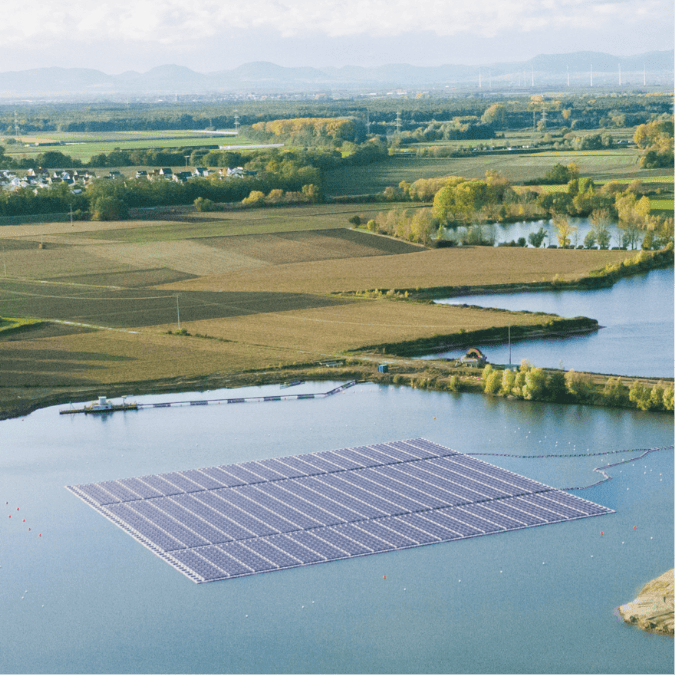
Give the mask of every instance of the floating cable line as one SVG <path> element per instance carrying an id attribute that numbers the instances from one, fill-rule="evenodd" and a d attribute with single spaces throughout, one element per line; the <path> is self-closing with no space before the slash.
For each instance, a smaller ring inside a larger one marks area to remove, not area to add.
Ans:
<path id="1" fill-rule="evenodd" d="M 669 450 L 674 450 L 674 445 L 646 449 L 642 448 L 617 450 L 589 453 L 559 454 L 537 455 L 520 455 L 504 453 L 464 453 L 471 456 L 498 456 L 525 459 L 572 458 L 602 456 L 614 454 L 641 452 L 639 456 L 626 459 L 600 467 L 593 468 L 592 471 L 599 473 L 604 477 L 602 479 L 590 485 L 562 488 L 558 488 L 564 491 L 588 489 L 599 485 L 605 482 L 612 480 L 612 476 L 608 475 L 605 471 L 606 469 L 637 461 L 654 452 Z"/>

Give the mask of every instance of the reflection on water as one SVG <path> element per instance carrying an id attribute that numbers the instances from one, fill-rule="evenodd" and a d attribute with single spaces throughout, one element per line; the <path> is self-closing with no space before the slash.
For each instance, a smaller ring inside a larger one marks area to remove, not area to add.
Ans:
<path id="1" fill-rule="evenodd" d="M 446 304 L 468 304 L 514 310 L 551 313 L 566 317 L 584 316 L 597 319 L 602 327 L 597 333 L 575 337 L 519 341 L 512 344 L 512 363 L 518 364 L 524 358 L 535 366 L 557 368 L 562 364 L 565 369 L 623 375 L 661 377 L 673 377 L 674 316 L 673 311 L 673 268 L 668 268 L 620 280 L 611 288 L 584 291 L 568 290 L 505 294 L 463 296 L 437 301 Z M 509 363 L 509 349 L 506 345 L 478 345 L 492 363 Z M 430 355 L 425 358 L 456 358 L 463 355 L 465 350 L 453 350 L 440 354 Z"/>
<path id="2" fill-rule="evenodd" d="M 505 452 L 526 457 L 485 457 L 491 462 L 557 487 L 588 485 L 596 481 L 599 457 L 536 458 L 543 454 L 576 454 L 672 444 L 672 416 L 528 402 L 360 384 L 327 399 L 142 410 L 105 416 L 59 416 L 57 407 L 0 423 L 0 599 L 4 618 L 0 639 L 0 672 L 229 672 L 660 673 L 673 671 L 672 641 L 626 627 L 612 615 L 613 608 L 632 599 L 638 588 L 673 565 L 673 453 L 663 451 L 609 471 L 614 480 L 576 494 L 617 510 L 609 516 L 196 586 L 68 492 L 63 486 L 423 436 L 463 452 Z M 144 401 L 271 395 L 281 390 L 271 386 L 241 390 L 140 397 Z M 328 391 L 335 383 L 306 383 L 293 393 Z"/>
<path id="3" fill-rule="evenodd" d="M 546 234 L 541 246 L 546 247 L 550 245 L 557 246 L 557 230 L 553 224 L 552 219 L 542 219 L 535 221 L 525 221 L 506 224 L 487 224 L 472 226 L 471 231 L 473 237 L 477 236 L 485 242 L 492 242 L 496 245 L 503 243 L 518 242 L 522 237 L 530 247 L 528 238 L 531 233 L 537 233 L 542 227 Z M 591 224 L 589 218 L 568 218 L 569 224 L 575 229 L 571 234 L 570 245 L 574 247 L 584 246 L 585 237 L 591 230 Z M 446 228 L 445 233 L 446 239 L 459 242 L 470 240 L 470 228 L 461 226 L 456 228 Z M 622 247 L 622 238 L 625 233 L 614 224 L 609 224 L 610 239 L 609 247 Z"/>

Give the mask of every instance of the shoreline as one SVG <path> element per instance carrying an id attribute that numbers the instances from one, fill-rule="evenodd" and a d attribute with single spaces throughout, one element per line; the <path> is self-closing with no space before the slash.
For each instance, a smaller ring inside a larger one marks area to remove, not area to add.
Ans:
<path id="1" fill-rule="evenodd" d="M 341 381 L 352 380 L 392 386 L 407 386 L 412 388 L 451 393 L 471 393 L 489 396 L 483 392 L 481 375 L 483 369 L 455 365 L 455 361 L 441 360 L 421 360 L 373 353 L 336 359 L 345 363 L 341 366 L 329 366 L 314 362 L 279 368 L 240 372 L 175 377 L 153 380 L 131 381 L 62 389 L 19 387 L 12 389 L 16 396 L 11 405 L 4 403 L 0 409 L 0 420 L 19 418 L 46 407 L 91 401 L 102 395 L 112 398 L 188 392 L 281 384 L 289 380 L 320 381 Z M 627 387 L 636 380 L 651 387 L 658 382 L 672 383 L 674 378 L 656 377 L 634 377 L 582 372 L 592 378 L 597 388 L 602 388 L 609 379 L 620 377 Z M 595 407 L 619 407 L 625 409 L 636 409 L 632 406 L 609 406 L 589 401 L 558 401 L 564 405 L 589 405 Z M 452 376 L 457 376 L 461 381 L 461 388 L 455 391 L 449 387 Z M 379 363 L 385 363 L 390 367 L 386 373 L 377 372 Z M 649 411 L 659 413 L 674 414 L 670 411 Z M 552 401 L 529 401 L 534 404 Z M 548 372 L 556 372 L 556 369 L 544 369 Z M 504 365 L 492 364 L 499 369 Z"/>
<path id="2" fill-rule="evenodd" d="M 673 568 L 647 583 L 632 601 L 616 608 L 615 612 L 626 624 L 636 626 L 646 632 L 673 637 L 674 633 L 673 618 L 674 614 L 673 591 Z"/>

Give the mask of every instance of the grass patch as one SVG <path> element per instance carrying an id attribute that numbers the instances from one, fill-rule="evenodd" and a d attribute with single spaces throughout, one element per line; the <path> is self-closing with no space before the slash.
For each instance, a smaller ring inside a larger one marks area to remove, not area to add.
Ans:
<path id="1" fill-rule="evenodd" d="M 401 180 L 413 182 L 417 179 L 448 175 L 457 175 L 469 178 L 484 178 L 486 170 L 496 170 L 508 177 L 513 183 L 521 183 L 542 176 L 557 163 L 568 164 L 573 162 L 578 165 L 581 175 L 595 179 L 617 180 L 622 179 L 644 178 L 648 173 L 639 168 L 639 154 L 634 148 L 620 151 L 591 151 L 578 153 L 573 151 L 522 153 L 479 154 L 475 156 L 442 158 L 418 158 L 413 155 L 390 157 L 379 163 L 361 167 L 345 167 L 326 172 L 325 181 L 325 192 L 329 195 L 352 195 L 380 193 L 388 186 L 397 186 Z"/>
<path id="2" fill-rule="evenodd" d="M 38 319 L 24 318 L 16 318 L 0 317 L 0 339 L 4 337 L 36 328 L 40 327 L 44 322 Z"/>

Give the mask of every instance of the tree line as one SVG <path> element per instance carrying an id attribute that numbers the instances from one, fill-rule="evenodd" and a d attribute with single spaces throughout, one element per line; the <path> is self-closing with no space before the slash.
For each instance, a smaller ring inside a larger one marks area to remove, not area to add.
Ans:
<path id="1" fill-rule="evenodd" d="M 620 378 L 610 377 L 601 390 L 597 387 L 589 374 L 573 371 L 547 371 L 541 368 L 533 367 L 525 359 L 517 370 L 505 369 L 496 369 L 488 363 L 484 368 L 481 375 L 483 391 L 488 395 L 517 398 L 535 401 L 572 402 L 588 403 L 613 407 L 634 407 L 644 411 L 672 411 L 674 400 L 673 384 L 658 383 L 650 387 L 635 379 L 629 388 Z"/>
<path id="2" fill-rule="evenodd" d="M 445 231 L 456 231 L 460 226 L 469 228 L 466 243 L 494 245 L 494 240 L 484 236 L 487 231 L 483 226 L 495 223 L 551 218 L 557 231 L 557 245 L 562 248 L 570 247 L 577 228 L 569 222 L 569 217 L 589 217 L 591 230 L 584 240 L 584 247 L 610 248 L 611 226 L 615 222 L 622 232 L 620 246 L 631 249 L 642 247 L 647 249 L 660 248 L 673 240 L 673 219 L 651 214 L 651 203 L 641 182 L 636 180 L 624 185 L 614 181 L 598 187 L 590 178 L 578 178 L 578 169 L 574 164 L 566 166 L 558 165 L 547 174 L 553 182 L 569 179 L 565 190 L 545 193 L 536 187 L 513 186 L 507 178 L 493 170 L 487 171 L 484 180 L 452 176 L 436 177 L 409 182 L 403 181 L 396 187 L 387 187 L 380 199 L 393 202 L 431 202 L 431 209 L 416 209 L 414 215 L 409 215 L 399 207 L 366 223 L 368 229 L 422 243 L 441 240 Z M 541 229 L 529 235 L 529 243 L 536 248 L 541 247 L 547 232 Z M 424 236 L 419 234 L 422 221 Z"/>

